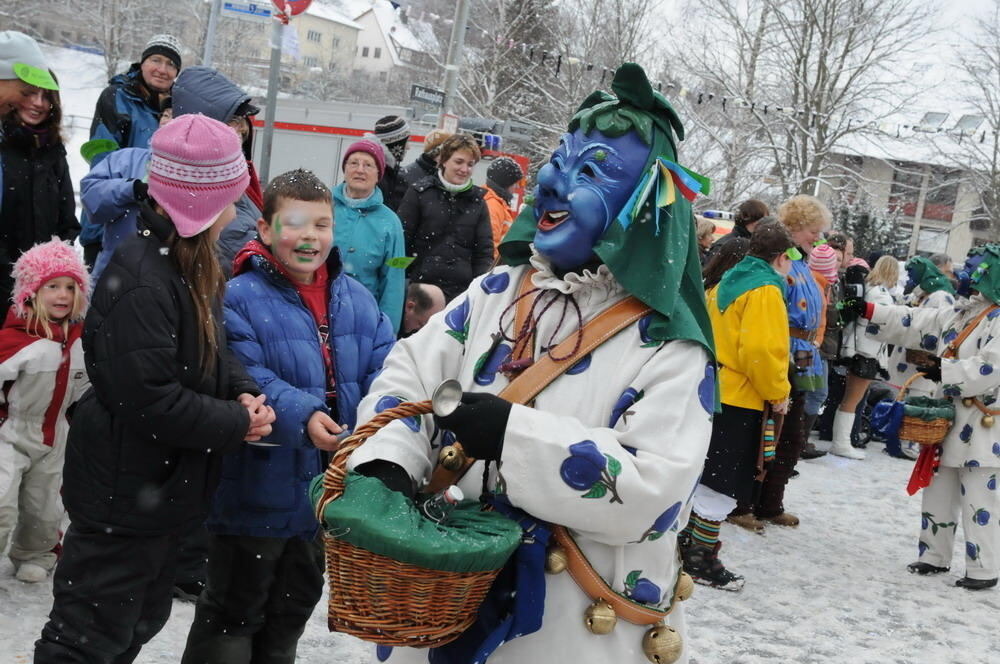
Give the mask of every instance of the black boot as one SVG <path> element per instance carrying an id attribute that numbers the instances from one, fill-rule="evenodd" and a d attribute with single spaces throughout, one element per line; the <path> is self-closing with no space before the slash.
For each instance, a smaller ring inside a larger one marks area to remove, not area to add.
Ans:
<path id="1" fill-rule="evenodd" d="M 950 568 L 936 566 L 920 561 L 909 564 L 906 569 L 911 573 L 922 575 L 933 575 L 948 572 Z"/>
<path id="2" fill-rule="evenodd" d="M 998 582 L 998 578 L 988 579 L 974 579 L 967 577 L 956 580 L 955 585 L 970 590 L 981 590 L 991 588 L 996 586 Z"/>
<path id="3" fill-rule="evenodd" d="M 809 415 L 808 413 L 804 417 L 804 424 L 805 440 L 800 455 L 800 459 L 812 459 L 819 458 L 826 455 L 826 451 L 818 449 L 813 443 L 809 441 L 809 436 L 818 417 L 818 414 Z"/>
<path id="4" fill-rule="evenodd" d="M 721 542 L 717 542 L 712 548 L 698 544 L 694 544 L 689 534 L 683 533 L 679 539 L 684 571 L 688 573 L 696 583 L 738 593 L 743 587 L 745 582 L 744 577 L 729 572 L 718 558 L 718 553 L 721 547 Z"/>

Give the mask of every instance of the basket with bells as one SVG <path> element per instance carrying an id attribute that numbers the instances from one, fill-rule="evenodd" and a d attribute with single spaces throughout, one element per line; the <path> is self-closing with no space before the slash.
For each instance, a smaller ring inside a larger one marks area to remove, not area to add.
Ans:
<path id="1" fill-rule="evenodd" d="M 643 636 L 642 645 L 644 654 L 653 664 L 671 664 L 679 659 L 683 650 L 682 637 L 664 621 L 678 602 L 687 600 L 694 592 L 694 583 L 690 576 L 681 570 L 678 574 L 670 607 L 665 610 L 655 609 L 614 591 L 592 567 L 566 528 L 553 524 L 551 542 L 546 554 L 545 571 L 549 574 L 569 573 L 577 584 L 593 601 L 584 613 L 583 620 L 586 629 L 596 635 L 611 634 L 620 618 L 637 625 L 652 625 Z M 446 415 L 458 407 L 462 392 L 460 384 L 456 381 L 445 381 L 436 389 L 432 399 L 435 414 Z M 439 457 L 439 465 L 450 472 L 457 473 L 471 464 L 459 442 L 442 448 Z"/>

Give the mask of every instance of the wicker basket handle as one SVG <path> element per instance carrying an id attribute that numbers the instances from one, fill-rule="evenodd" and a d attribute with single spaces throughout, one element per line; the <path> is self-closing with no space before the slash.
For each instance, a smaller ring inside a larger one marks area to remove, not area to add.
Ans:
<path id="1" fill-rule="evenodd" d="M 413 416 L 432 413 L 431 400 L 417 402 L 405 402 L 393 408 L 382 411 L 344 440 L 334 455 L 324 473 L 323 481 L 324 493 L 317 503 L 316 510 L 317 519 L 322 523 L 322 516 L 326 506 L 343 494 L 347 462 L 351 454 L 369 438 L 393 421 Z"/>
<path id="2" fill-rule="evenodd" d="M 919 378 L 925 376 L 925 374 L 921 372 L 916 372 L 902 384 L 896 398 L 896 401 L 903 401 L 905 398 L 907 392 L 914 381 Z"/>

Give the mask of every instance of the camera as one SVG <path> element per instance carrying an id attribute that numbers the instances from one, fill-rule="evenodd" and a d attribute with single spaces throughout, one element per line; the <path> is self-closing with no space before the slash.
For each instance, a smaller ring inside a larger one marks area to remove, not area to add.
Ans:
<path id="1" fill-rule="evenodd" d="M 864 283 L 844 283 L 843 285 L 844 299 L 863 299 L 865 294 Z"/>

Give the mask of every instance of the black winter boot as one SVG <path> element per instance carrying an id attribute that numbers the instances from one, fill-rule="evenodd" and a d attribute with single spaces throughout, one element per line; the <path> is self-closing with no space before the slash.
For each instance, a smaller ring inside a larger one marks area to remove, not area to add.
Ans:
<path id="1" fill-rule="evenodd" d="M 909 564 L 906 569 L 911 573 L 922 575 L 934 575 L 947 572 L 951 568 L 935 566 L 925 562 L 918 562 L 920 561 Z"/>
<path id="2" fill-rule="evenodd" d="M 688 573 L 696 583 L 734 592 L 738 592 L 743 588 L 745 581 L 744 577 L 728 571 L 718 557 L 718 553 L 721 547 L 721 542 L 716 542 L 715 546 L 711 548 L 703 545 L 694 544 L 689 535 L 683 532 L 679 539 L 684 571 Z"/>
<path id="3" fill-rule="evenodd" d="M 991 588 L 996 586 L 998 582 L 998 578 L 988 579 L 974 579 L 967 577 L 956 580 L 955 585 L 970 590 L 981 590 Z"/>

